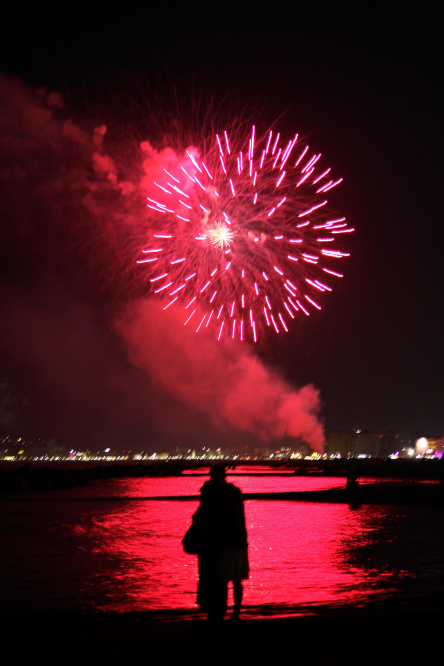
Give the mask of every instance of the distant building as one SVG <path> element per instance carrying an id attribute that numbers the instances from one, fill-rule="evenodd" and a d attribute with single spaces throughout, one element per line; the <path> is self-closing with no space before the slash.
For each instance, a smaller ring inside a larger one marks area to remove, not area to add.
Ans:
<path id="1" fill-rule="evenodd" d="M 328 456 L 339 455 L 342 457 L 347 457 L 349 452 L 347 440 L 347 433 L 344 431 L 331 430 L 333 431 L 326 431 L 325 434 L 326 445 L 325 446 L 325 452 Z"/>
<path id="2" fill-rule="evenodd" d="M 387 431 L 382 435 L 381 442 L 381 447 L 379 453 L 380 457 L 384 457 L 385 458 L 400 451 L 399 434 L 394 431 Z"/>
<path id="3" fill-rule="evenodd" d="M 356 443 L 356 430 L 349 432 L 346 435 L 346 448 L 348 452 L 347 455 L 355 455 Z"/>
<path id="4" fill-rule="evenodd" d="M 377 432 L 363 431 L 357 429 L 349 432 L 333 430 L 325 433 L 326 444 L 325 451 L 328 456 L 339 455 L 342 457 L 365 455 L 365 456 L 378 457 L 381 446 L 381 439 Z M 390 438 L 389 439 L 391 446 L 395 446 Z M 397 437 L 396 433 L 393 434 Z"/>
<path id="5" fill-rule="evenodd" d="M 420 455 L 421 456 L 425 455 L 429 447 L 429 443 L 427 438 L 425 437 L 421 437 L 415 440 L 415 455 Z"/>
<path id="6" fill-rule="evenodd" d="M 444 448 L 444 437 L 421 437 L 415 440 L 414 448 L 415 452 L 415 455 L 425 455 L 428 457 L 442 457 Z"/>
<path id="7" fill-rule="evenodd" d="M 354 439 L 351 450 L 352 455 L 356 457 L 361 456 L 367 456 L 376 457 L 379 455 L 380 443 L 380 439 L 377 432 L 365 431 L 356 430 L 354 434 Z"/>
<path id="8" fill-rule="evenodd" d="M 435 455 L 439 454 L 437 455 L 441 458 L 444 452 L 444 437 L 440 437 L 435 439 Z"/>

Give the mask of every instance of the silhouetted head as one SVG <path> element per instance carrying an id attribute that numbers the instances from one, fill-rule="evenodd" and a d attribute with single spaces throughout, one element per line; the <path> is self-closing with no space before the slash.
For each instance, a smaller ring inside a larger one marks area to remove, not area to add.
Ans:
<path id="1" fill-rule="evenodd" d="M 213 465 L 210 469 L 210 476 L 212 481 L 217 483 L 221 483 L 225 481 L 225 466 L 221 464 L 215 464 L 217 465 Z"/>

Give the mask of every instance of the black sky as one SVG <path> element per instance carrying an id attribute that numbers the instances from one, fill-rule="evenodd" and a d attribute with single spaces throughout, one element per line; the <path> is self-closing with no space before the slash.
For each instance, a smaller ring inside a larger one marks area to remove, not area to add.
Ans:
<path id="1" fill-rule="evenodd" d="M 283 340 L 270 339 L 260 353 L 270 365 L 280 368 L 288 380 L 298 386 L 312 381 L 321 391 L 326 428 L 393 429 L 408 437 L 415 429 L 434 436 L 444 434 L 443 387 L 443 181 L 442 46 L 443 22 L 439 3 L 430 2 L 348 6 L 344 3 L 274 3 L 260 10 L 255 2 L 234 7 L 224 4 L 195 5 L 178 11 L 171 5 L 138 8 L 127 5 L 104 6 L 98 10 L 79 4 L 49 9 L 10 6 L 8 20 L 2 22 L 0 72 L 19 77 L 32 88 L 45 87 L 63 94 L 67 110 L 80 123 L 99 118 L 101 105 L 108 125 L 112 127 L 113 107 L 119 108 L 120 86 L 131 97 L 139 126 L 145 97 L 153 107 L 154 93 L 173 82 L 179 94 L 192 89 L 220 98 L 230 93 L 247 106 L 258 106 L 265 126 L 286 111 L 279 125 L 287 132 L 305 134 L 344 181 L 333 200 L 356 230 L 349 241 L 351 256 L 344 268 L 345 278 L 319 314 Z M 7 343 L 0 359 L 0 376 L 8 375 L 12 393 L 21 399 L 36 390 L 40 378 L 29 379 L 25 354 L 13 358 Z M 53 403 L 48 429 L 63 437 L 63 428 L 75 429 L 76 411 L 67 412 L 48 388 L 45 403 Z M 113 342 L 101 351 L 96 373 L 106 373 L 105 368 L 126 367 L 122 349 L 112 349 Z M 6 289 L 18 284 L 26 295 L 26 279 L 3 251 L 3 283 Z M 81 417 L 84 432 L 107 420 L 105 405 L 101 412 Z M 100 324 L 91 320 L 82 322 L 82 335 L 93 337 Z M 126 382 L 143 384 L 137 370 L 121 370 Z M 151 405 L 149 411 L 156 413 L 154 391 L 143 396 Z M 10 237 L 8 214 L 2 220 L 4 239 Z M 61 315 L 60 328 L 71 328 Z M 120 427 L 127 432 L 131 416 Z M 142 437 L 136 422 L 134 438 Z M 37 415 L 28 418 L 37 428 Z M 177 436 L 172 426 L 167 438 Z M 73 287 L 72 301 L 79 296 Z M 118 132 L 118 116 L 113 131 Z"/>

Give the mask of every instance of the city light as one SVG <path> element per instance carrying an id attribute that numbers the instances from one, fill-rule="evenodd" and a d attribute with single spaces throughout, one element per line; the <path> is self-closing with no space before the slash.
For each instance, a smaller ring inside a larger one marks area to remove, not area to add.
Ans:
<path id="1" fill-rule="evenodd" d="M 149 443 L 138 446 L 136 450 L 126 449 L 116 446 L 105 446 L 99 450 L 91 446 L 82 450 L 67 449 L 53 439 L 28 439 L 6 436 L 0 437 L 0 462 L 70 462 L 74 464 L 89 462 L 108 463 L 118 462 L 171 461 L 224 461 L 237 460 L 241 461 L 258 460 L 281 463 L 305 460 L 339 460 L 351 457 L 363 460 L 383 458 L 397 460 L 419 458 L 437 459 L 443 457 L 444 445 L 444 437 L 421 437 L 414 440 L 414 445 L 409 441 L 402 447 L 403 440 L 395 433 L 387 433 L 391 438 L 388 444 L 384 439 L 387 435 L 379 435 L 375 432 L 357 430 L 349 432 L 325 430 L 325 447 L 323 453 L 312 452 L 307 444 L 301 442 L 292 446 L 276 446 L 260 443 L 242 452 L 231 446 L 212 448 L 208 446 L 192 448 L 177 445 L 173 451 L 151 452 Z"/>

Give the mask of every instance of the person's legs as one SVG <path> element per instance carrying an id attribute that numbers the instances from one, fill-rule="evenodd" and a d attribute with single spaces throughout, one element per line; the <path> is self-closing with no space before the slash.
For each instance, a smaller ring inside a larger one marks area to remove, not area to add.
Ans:
<path id="1" fill-rule="evenodd" d="M 232 617 L 236 619 L 239 619 L 240 610 L 242 602 L 243 594 L 243 586 L 241 581 L 233 581 L 234 599 L 234 607 Z"/>
<path id="2" fill-rule="evenodd" d="M 219 622 L 223 620 L 227 607 L 228 584 L 223 582 L 214 582 L 211 587 L 210 602 L 208 606 L 208 621 Z"/>

